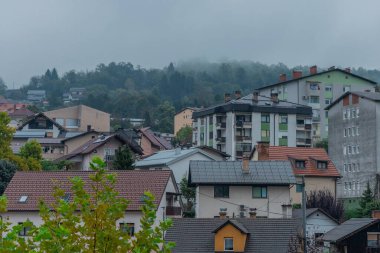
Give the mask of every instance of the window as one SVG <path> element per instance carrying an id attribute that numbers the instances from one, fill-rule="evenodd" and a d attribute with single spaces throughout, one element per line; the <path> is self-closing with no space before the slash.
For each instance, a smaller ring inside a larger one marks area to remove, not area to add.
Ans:
<path id="1" fill-rule="evenodd" d="M 280 123 L 283 124 L 287 124 L 288 122 L 288 116 L 286 115 L 280 115 Z"/>
<path id="2" fill-rule="evenodd" d="M 352 108 L 351 114 L 353 119 L 354 118 L 356 117 L 356 109 L 354 108 Z"/>
<path id="3" fill-rule="evenodd" d="M 27 236 L 29 231 L 31 228 L 26 226 L 23 226 L 24 223 L 22 222 L 17 223 L 22 226 L 22 229 L 20 230 L 18 235 L 21 236 Z"/>
<path id="4" fill-rule="evenodd" d="M 305 167 L 305 163 L 306 165 L 305 161 L 301 160 L 296 160 L 295 163 L 296 168 L 299 169 L 304 169 Z"/>
<path id="5" fill-rule="evenodd" d="M 261 114 L 261 122 L 264 123 L 269 123 L 270 121 L 270 115 L 268 114 Z"/>
<path id="6" fill-rule="evenodd" d="M 332 86 L 325 86 L 325 91 L 328 92 L 332 91 Z"/>
<path id="7" fill-rule="evenodd" d="M 345 182 L 344 185 L 344 189 L 347 190 L 347 182 Z"/>
<path id="8" fill-rule="evenodd" d="M 343 154 L 346 155 L 347 154 L 347 150 L 346 146 L 343 146 Z"/>
<path id="9" fill-rule="evenodd" d="M 352 184 L 353 183 L 349 182 L 348 185 L 349 190 L 353 189 L 352 188 Z"/>
<path id="10" fill-rule="evenodd" d="M 355 129 L 356 128 L 352 127 L 352 132 L 351 130 L 352 136 L 355 136 Z"/>
<path id="11" fill-rule="evenodd" d="M 351 164 L 348 164 L 348 172 L 351 172 Z"/>
<path id="12" fill-rule="evenodd" d="M 209 124 L 212 125 L 213 123 L 213 116 L 210 116 L 209 119 Z"/>
<path id="13" fill-rule="evenodd" d="M 127 233 L 131 236 L 135 236 L 134 235 L 135 230 L 134 223 L 119 223 L 119 228 L 122 232 Z"/>
<path id="14" fill-rule="evenodd" d="M 229 198 L 229 186 L 227 185 L 216 185 L 218 186 L 214 186 L 214 198 Z"/>
<path id="15" fill-rule="evenodd" d="M 348 128 L 348 131 L 347 136 L 350 137 L 351 135 L 351 128 Z"/>
<path id="16" fill-rule="evenodd" d="M 328 111 L 325 111 L 325 118 L 328 118 Z"/>
<path id="17" fill-rule="evenodd" d="M 348 148 L 348 152 L 346 153 L 351 154 L 352 152 L 352 148 L 349 144 Z"/>
<path id="18" fill-rule="evenodd" d="M 344 167 L 344 172 L 347 172 L 347 165 L 345 163 L 343 167 Z"/>
<path id="19" fill-rule="evenodd" d="M 64 124 L 64 119 L 62 118 L 57 118 L 56 117 L 55 122 L 63 126 Z"/>
<path id="20" fill-rule="evenodd" d="M 327 169 L 327 162 L 323 161 L 317 161 L 317 168 L 320 169 Z"/>
<path id="21" fill-rule="evenodd" d="M 262 130 L 261 132 L 261 136 L 264 137 L 269 137 L 270 135 L 270 131 L 268 130 Z"/>
<path id="22" fill-rule="evenodd" d="M 356 146 L 352 146 L 352 154 L 356 154 Z"/>
<path id="23" fill-rule="evenodd" d="M 347 119 L 350 119 L 351 117 L 351 112 L 350 114 L 351 110 L 349 109 L 345 110 L 347 111 Z"/>
<path id="24" fill-rule="evenodd" d="M 302 192 L 303 187 L 302 184 L 296 184 L 296 192 Z"/>
<path id="25" fill-rule="evenodd" d="M 344 93 L 350 91 L 350 86 L 345 86 L 344 85 L 343 90 Z"/>
<path id="26" fill-rule="evenodd" d="M 352 172 L 355 172 L 356 168 L 356 164 L 354 162 L 352 165 Z"/>
<path id="27" fill-rule="evenodd" d="M 319 103 L 319 96 L 310 96 L 309 103 Z"/>
<path id="28" fill-rule="evenodd" d="M 343 119 L 347 119 L 347 114 L 346 110 L 343 110 Z"/>
<path id="29" fill-rule="evenodd" d="M 356 147 L 357 154 L 361 153 L 359 151 L 359 146 Z"/>
<path id="30" fill-rule="evenodd" d="M 67 120 L 66 118 L 66 127 L 71 128 L 69 127 L 73 127 L 75 128 L 79 126 L 79 119 L 72 119 L 68 118 Z"/>
<path id="31" fill-rule="evenodd" d="M 20 197 L 19 202 L 22 203 L 26 203 L 26 202 L 28 198 L 28 196 L 24 195 Z"/>
<path id="32" fill-rule="evenodd" d="M 319 90 L 320 88 L 319 89 L 319 84 L 317 83 L 310 83 L 310 90 Z"/>
<path id="33" fill-rule="evenodd" d="M 359 108 L 356 108 L 356 117 L 359 118 Z"/>
<path id="34" fill-rule="evenodd" d="M 255 198 L 267 198 L 267 187 L 265 186 L 253 186 L 252 189 L 252 197 Z"/>
<path id="35" fill-rule="evenodd" d="M 359 127 L 356 127 L 356 135 L 359 136 Z"/>
<path id="36" fill-rule="evenodd" d="M 380 233 L 376 232 L 367 232 L 367 242 L 368 248 L 376 248 L 380 247 Z"/>
<path id="37" fill-rule="evenodd" d="M 327 105 L 331 104 L 331 99 L 325 99 L 325 104 Z"/>
<path id="38" fill-rule="evenodd" d="M 234 247 L 233 249 L 233 238 L 224 238 L 224 250 L 227 251 L 233 251 Z"/>
<path id="39" fill-rule="evenodd" d="M 347 129 L 345 127 L 344 132 L 344 137 L 348 136 L 347 135 Z"/>

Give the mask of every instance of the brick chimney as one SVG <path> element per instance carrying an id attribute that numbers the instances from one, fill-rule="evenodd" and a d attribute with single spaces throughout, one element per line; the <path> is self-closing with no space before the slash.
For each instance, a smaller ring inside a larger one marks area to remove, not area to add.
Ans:
<path id="1" fill-rule="evenodd" d="M 293 70 L 292 74 L 292 78 L 295 79 L 301 78 L 302 76 L 302 71 L 298 70 Z"/>
<path id="2" fill-rule="evenodd" d="M 375 219 L 380 219 L 380 210 L 372 210 L 371 217 Z"/>
<path id="3" fill-rule="evenodd" d="M 257 142 L 256 147 L 258 154 L 258 160 L 269 160 L 269 142 L 261 141 L 259 142 Z"/>
<path id="4" fill-rule="evenodd" d="M 271 99 L 273 103 L 278 103 L 279 101 L 278 97 L 278 93 L 276 92 L 272 92 L 271 95 Z"/>
<path id="5" fill-rule="evenodd" d="M 248 174 L 250 172 L 249 167 L 249 163 L 250 161 L 248 156 L 243 156 L 242 161 L 242 170 L 243 174 Z"/>
<path id="6" fill-rule="evenodd" d="M 241 91 L 240 90 L 236 90 L 235 93 L 235 98 L 236 100 L 241 98 Z"/>
<path id="7" fill-rule="evenodd" d="M 317 73 L 317 67 L 315 64 L 313 67 L 312 65 L 309 69 L 310 75 L 318 74 Z"/>
<path id="8" fill-rule="evenodd" d="M 351 71 L 350 67 L 348 67 L 344 69 L 345 72 L 350 73 L 351 73 Z"/>
<path id="9" fill-rule="evenodd" d="M 279 79 L 280 82 L 282 82 L 286 81 L 286 74 L 282 73 L 284 74 L 280 74 Z"/>
<path id="10" fill-rule="evenodd" d="M 249 211 L 249 217 L 252 219 L 256 219 L 257 212 L 255 211 L 258 209 L 254 208 L 250 208 Z"/>
<path id="11" fill-rule="evenodd" d="M 227 214 L 227 208 L 220 208 L 220 210 L 219 215 L 220 219 L 225 219 Z"/>
<path id="12" fill-rule="evenodd" d="M 255 90 L 253 91 L 252 100 L 253 103 L 258 103 L 258 101 L 259 91 Z"/>
<path id="13" fill-rule="evenodd" d="M 225 103 L 230 101 L 231 99 L 231 94 L 229 93 L 225 93 L 224 96 L 224 101 Z"/>

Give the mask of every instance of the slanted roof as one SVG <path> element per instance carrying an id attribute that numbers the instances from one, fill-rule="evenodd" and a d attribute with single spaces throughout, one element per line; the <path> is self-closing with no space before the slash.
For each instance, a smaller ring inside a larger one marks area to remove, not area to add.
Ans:
<path id="1" fill-rule="evenodd" d="M 227 219 L 227 220 L 216 228 L 213 232 L 213 233 L 217 233 L 217 232 L 228 224 L 230 224 L 243 233 L 247 234 L 250 232 L 244 227 L 245 226 L 236 220 L 234 219 Z"/>
<path id="2" fill-rule="evenodd" d="M 234 220 L 245 227 L 249 235 L 247 239 L 245 252 L 266 253 L 286 253 L 288 249 L 289 243 L 293 237 L 297 236 L 297 230 L 300 222 L 295 219 L 279 219 L 273 218 L 269 219 L 265 218 L 261 219 L 257 219 L 240 218 Z M 173 253 L 214 253 L 214 242 L 215 234 L 212 232 L 227 221 L 223 219 L 207 218 L 173 218 L 173 224 L 166 233 L 165 237 L 165 241 L 170 242 L 175 242 L 176 246 L 172 250 Z"/>
<path id="3" fill-rule="evenodd" d="M 321 75 L 326 74 L 333 72 L 340 72 L 360 79 L 368 82 L 372 84 L 377 84 L 376 82 L 358 75 L 343 70 L 338 68 L 335 68 L 319 72 L 315 74 L 311 74 L 303 76 L 299 78 L 290 79 L 285 81 L 279 82 L 273 84 L 267 85 L 261 87 L 257 89 L 260 90 L 271 87 L 273 86 L 286 84 L 294 81 L 298 81 L 303 79 Z"/>
<path id="4" fill-rule="evenodd" d="M 325 106 L 325 110 L 329 110 L 331 108 L 339 102 L 345 97 L 351 94 L 353 94 L 359 96 L 359 97 L 374 101 L 375 102 L 379 102 L 380 100 L 380 93 L 378 92 L 366 92 L 354 91 L 350 91 L 352 92 L 347 92 L 343 94 L 326 107 Z"/>
<path id="5" fill-rule="evenodd" d="M 42 117 L 46 119 L 48 121 L 52 122 L 56 127 L 62 131 L 65 131 L 66 129 L 55 121 L 46 116 L 44 113 L 40 112 L 41 113 L 37 113 L 27 118 L 17 129 L 18 130 L 22 130 L 23 127 L 33 120 L 38 117 Z"/>
<path id="6" fill-rule="evenodd" d="M 17 171 L 6 189 L 5 194 L 8 200 L 8 211 L 39 211 L 39 201 L 41 198 L 50 206 L 55 202 L 53 195 L 55 182 L 59 182 L 62 187 L 66 192 L 70 193 L 72 184 L 68 180 L 74 177 L 80 177 L 84 182 L 85 191 L 92 192 L 90 176 L 95 173 L 91 171 L 55 171 L 49 172 L 45 171 L 37 172 L 25 172 Z M 141 197 L 143 196 L 144 191 L 150 191 L 155 197 L 154 203 L 158 206 L 162 198 L 172 173 L 170 170 L 157 171 L 141 170 L 130 170 L 126 171 L 109 171 L 109 173 L 114 173 L 118 176 L 115 188 L 119 193 L 119 196 L 127 199 L 131 201 L 127 209 L 130 211 L 138 211 L 142 205 Z M 20 196 L 28 196 L 26 203 L 19 203 Z"/>
<path id="7" fill-rule="evenodd" d="M 100 132 L 93 130 L 89 131 L 83 132 L 66 132 L 64 137 L 62 141 L 66 141 L 79 137 L 83 136 L 87 134 L 100 134 Z"/>
<path id="8" fill-rule="evenodd" d="M 185 107 L 183 108 L 179 111 L 176 113 L 176 115 L 179 114 L 184 111 L 188 109 L 194 111 L 196 111 L 202 108 L 192 107 Z"/>
<path id="9" fill-rule="evenodd" d="M 323 209 L 319 208 L 307 208 L 306 211 L 306 217 L 308 217 L 317 212 L 321 212 L 322 213 L 328 217 L 333 221 L 338 224 L 339 224 L 339 221 L 337 220 L 325 211 Z M 293 209 L 292 212 L 292 217 L 295 218 L 301 219 L 303 214 L 302 211 L 302 209 Z"/>
<path id="10" fill-rule="evenodd" d="M 26 108 L 19 108 L 21 109 L 17 109 L 9 113 L 8 112 L 8 116 L 12 118 L 13 117 L 20 117 L 18 116 L 25 117 L 29 117 L 33 115 L 35 115 L 33 114 L 35 113 L 30 110 Z"/>
<path id="11" fill-rule="evenodd" d="M 332 161 L 329 157 L 325 149 L 321 148 L 313 148 L 295 147 L 273 146 L 269 146 L 269 155 L 268 160 L 289 160 L 293 159 L 306 161 L 306 169 L 298 169 L 293 166 L 293 170 L 295 175 L 319 176 L 324 177 L 340 177 L 340 174 Z M 310 161 L 312 160 L 323 161 L 328 161 L 327 169 L 318 169 L 314 166 L 315 162 Z"/>
<path id="12" fill-rule="evenodd" d="M 289 161 L 249 161 L 249 173 L 243 173 L 242 168 L 242 161 L 190 161 L 189 178 L 189 185 L 213 185 L 218 184 L 241 185 L 263 184 L 268 185 L 284 185 L 295 184 L 296 180 L 293 174 L 291 165 Z"/>
<path id="13" fill-rule="evenodd" d="M 334 228 L 323 235 L 322 237 L 322 241 L 335 242 L 341 241 L 350 237 L 356 233 L 357 233 L 371 226 L 380 222 L 380 219 L 364 218 L 353 218 L 349 220 Z"/>
<path id="14" fill-rule="evenodd" d="M 135 163 L 135 167 L 138 168 L 157 166 L 168 166 L 172 164 L 182 160 L 193 155 L 194 154 L 198 153 L 202 154 L 211 159 L 213 159 L 211 156 L 204 151 L 198 148 L 193 147 L 188 149 L 184 148 L 185 149 L 178 148 L 171 150 L 169 150 L 159 151 L 152 155 L 148 157 L 138 161 Z"/>
<path id="15" fill-rule="evenodd" d="M 271 98 L 261 95 L 258 96 L 258 101 L 256 102 L 252 101 L 253 94 L 250 94 L 239 99 L 231 100 L 228 102 L 224 103 L 214 106 L 198 110 L 193 112 L 193 119 L 204 116 L 217 113 L 224 113 L 232 111 L 237 112 L 251 112 L 274 113 L 296 114 L 307 115 L 312 115 L 312 108 L 308 106 L 282 100 L 279 100 L 278 103 L 273 103 Z"/>
<path id="16" fill-rule="evenodd" d="M 153 145 L 157 147 L 161 150 L 161 149 L 165 150 L 172 149 L 172 145 L 167 141 L 165 139 L 155 135 L 153 131 L 150 130 L 150 127 L 145 127 L 147 128 L 142 128 L 138 130 L 153 144 Z"/>
<path id="17" fill-rule="evenodd" d="M 199 148 L 206 151 L 206 152 L 215 153 L 225 158 L 231 157 L 232 156 L 228 154 L 212 147 L 204 145 L 197 147 Z"/>

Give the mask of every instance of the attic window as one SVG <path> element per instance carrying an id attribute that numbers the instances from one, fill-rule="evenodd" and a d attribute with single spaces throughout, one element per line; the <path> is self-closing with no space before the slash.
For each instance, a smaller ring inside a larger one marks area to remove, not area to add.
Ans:
<path id="1" fill-rule="evenodd" d="M 327 169 L 327 162 L 325 161 L 317 161 L 317 168 L 320 169 Z"/>
<path id="2" fill-rule="evenodd" d="M 19 202 L 22 203 L 26 203 L 26 202 L 28 198 L 28 196 L 24 195 L 20 197 Z"/>
<path id="3" fill-rule="evenodd" d="M 295 167 L 298 169 L 305 169 L 306 165 L 306 162 L 303 160 L 296 160 L 295 163 Z"/>
<path id="4" fill-rule="evenodd" d="M 233 238 L 224 238 L 224 250 L 227 251 L 233 251 Z"/>

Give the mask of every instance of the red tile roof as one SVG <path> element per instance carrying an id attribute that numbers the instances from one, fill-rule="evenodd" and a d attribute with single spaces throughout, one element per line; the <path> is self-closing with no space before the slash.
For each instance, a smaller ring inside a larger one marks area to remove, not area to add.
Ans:
<path id="1" fill-rule="evenodd" d="M 273 146 L 269 146 L 269 160 L 290 160 L 294 159 L 299 160 L 306 160 L 306 169 L 296 169 L 292 163 L 295 175 L 319 176 L 326 177 L 341 177 L 338 171 L 326 152 L 323 148 L 313 148 L 293 147 Z M 317 169 L 315 165 L 315 160 L 328 161 L 328 165 L 327 169 Z"/>
<path id="2" fill-rule="evenodd" d="M 140 131 L 153 145 L 158 147 L 161 150 L 167 150 L 172 149 L 172 147 L 170 143 L 163 138 L 156 136 L 152 130 L 150 130 L 150 127 L 144 127 L 146 128 L 141 128 Z"/>
<path id="3" fill-rule="evenodd" d="M 52 195 L 54 186 L 58 183 L 66 192 L 71 193 L 70 189 L 72 185 L 69 181 L 69 179 L 77 176 L 82 178 L 85 184 L 85 190 L 91 192 L 91 181 L 88 175 L 95 173 L 91 171 L 65 171 L 43 172 L 25 172 L 17 171 L 6 189 L 5 194 L 8 199 L 8 211 L 35 211 L 39 210 L 38 205 L 41 198 L 49 205 L 55 202 L 54 197 Z M 110 171 L 117 174 L 117 182 L 114 188 L 119 192 L 119 196 L 124 197 L 130 201 L 127 211 L 139 211 L 142 204 L 141 199 L 143 195 L 144 191 L 150 191 L 155 197 L 155 204 L 158 206 L 165 192 L 166 187 L 169 180 L 172 175 L 170 170 L 155 171 L 143 170 L 133 170 L 129 171 Z M 21 196 L 28 196 L 26 203 L 19 202 Z"/>

